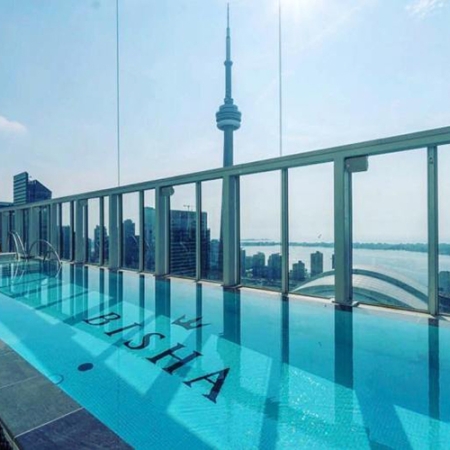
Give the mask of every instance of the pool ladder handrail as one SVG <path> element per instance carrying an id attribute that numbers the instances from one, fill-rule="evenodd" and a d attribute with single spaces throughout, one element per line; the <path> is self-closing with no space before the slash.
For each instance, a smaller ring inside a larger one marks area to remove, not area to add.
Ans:
<path id="1" fill-rule="evenodd" d="M 14 285 L 21 282 L 23 278 L 25 273 L 25 269 L 27 262 L 27 260 L 19 260 L 19 263 L 15 264 L 13 268 L 13 271 L 11 275 L 11 285 Z"/>
<path id="2" fill-rule="evenodd" d="M 24 244 L 19 233 L 16 231 L 9 231 L 8 234 L 8 238 L 12 237 L 14 244 L 15 248 L 16 258 L 18 260 L 27 258 L 27 255 L 25 249 Z"/>
<path id="3" fill-rule="evenodd" d="M 28 258 L 30 258 L 31 252 L 35 245 L 39 243 L 44 243 L 50 251 L 50 252 L 48 251 L 44 254 L 43 261 L 45 261 L 49 253 L 52 252 L 55 256 L 58 264 L 58 269 L 56 274 L 55 277 L 57 276 L 61 268 L 62 264 L 59 254 L 54 247 L 50 242 L 44 239 L 38 239 L 34 241 L 30 247 L 28 255 Z"/>

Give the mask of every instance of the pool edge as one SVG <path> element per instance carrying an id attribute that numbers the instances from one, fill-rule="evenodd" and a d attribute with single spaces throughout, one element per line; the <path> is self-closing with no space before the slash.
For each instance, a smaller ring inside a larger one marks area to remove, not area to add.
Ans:
<path id="1" fill-rule="evenodd" d="M 3 430 L 5 438 L 13 449 L 31 450 L 36 448 L 37 441 L 41 446 L 50 445 L 73 450 L 86 447 L 124 450 L 133 448 L 113 431 L 75 401 L 61 389 L 49 380 L 16 352 L 0 338 L 1 356 L 8 354 L 18 360 L 21 365 L 38 374 L 20 379 L 4 379 L 0 388 L 0 396 L 10 401 L 3 402 L 0 412 L 0 426 Z M 25 403 L 30 400 L 19 394 L 27 391 L 20 389 L 26 386 L 28 390 L 37 390 L 44 387 L 47 395 L 40 396 L 38 405 L 34 404 L 38 409 L 47 413 L 47 417 L 40 420 L 35 415 L 29 414 Z M 75 428 L 73 420 L 76 416 L 76 425 L 83 428 L 84 433 L 80 436 L 78 432 L 73 436 Z M 22 406 L 27 413 L 19 415 L 21 419 L 17 420 L 17 411 Z"/>

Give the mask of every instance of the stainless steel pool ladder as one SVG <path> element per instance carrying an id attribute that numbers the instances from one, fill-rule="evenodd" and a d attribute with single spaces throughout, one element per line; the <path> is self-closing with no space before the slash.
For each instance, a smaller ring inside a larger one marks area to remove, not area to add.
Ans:
<path id="1" fill-rule="evenodd" d="M 8 234 L 8 238 L 13 240 L 15 248 L 16 258 L 18 260 L 27 258 L 27 256 L 23 242 L 19 234 L 15 231 L 10 231 Z"/>
<path id="2" fill-rule="evenodd" d="M 56 258 L 57 263 L 58 261 L 58 266 L 61 267 L 61 260 L 59 254 L 54 247 L 50 242 L 44 239 L 36 239 L 38 240 L 34 241 L 30 247 L 28 254 L 28 258 L 30 257 L 32 249 L 33 249 L 35 245 L 39 243 L 43 243 L 47 246 L 47 250 L 44 254 L 43 259 L 45 261 L 50 253 L 53 253 Z"/>

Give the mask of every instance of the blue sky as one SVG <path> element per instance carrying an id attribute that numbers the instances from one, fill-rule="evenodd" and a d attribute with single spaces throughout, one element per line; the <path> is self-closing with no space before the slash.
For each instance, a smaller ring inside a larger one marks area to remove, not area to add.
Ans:
<path id="1" fill-rule="evenodd" d="M 281 0 L 283 9 L 284 95 L 284 154 L 292 153 L 443 126 L 450 125 L 450 95 L 448 45 L 450 41 L 450 1 L 443 0 Z M 114 186 L 117 182 L 116 153 L 116 55 L 115 0 L 1 0 L 0 5 L 0 52 L 2 59 L 0 75 L 0 145 L 2 156 L 0 171 L 1 200 L 12 199 L 12 175 L 24 170 L 47 185 L 58 196 Z M 222 137 L 215 125 L 215 113 L 224 97 L 224 47 L 226 2 L 221 0 L 120 0 L 120 68 L 122 180 L 124 184 L 217 167 L 222 163 Z M 231 0 L 233 78 L 233 96 L 243 115 L 242 127 L 235 135 L 235 163 L 245 162 L 278 156 L 278 0 Z M 405 177 L 399 176 L 399 183 L 408 178 L 413 170 L 421 171 L 414 158 L 405 157 Z M 418 219 L 416 227 L 410 225 L 412 239 L 423 239 L 423 223 Z M 406 223 L 399 222 L 389 239 L 398 239 Z M 263 213 L 254 210 L 247 223 L 259 223 Z M 269 237 L 270 231 L 261 229 L 261 237 Z M 304 178 L 305 187 L 313 179 Z"/>

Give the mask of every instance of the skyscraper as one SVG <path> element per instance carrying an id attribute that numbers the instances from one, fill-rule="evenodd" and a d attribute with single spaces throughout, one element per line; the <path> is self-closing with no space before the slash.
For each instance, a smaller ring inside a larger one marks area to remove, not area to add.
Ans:
<path id="1" fill-rule="evenodd" d="M 267 277 L 272 280 L 277 280 L 281 279 L 281 273 L 282 259 L 280 254 L 278 253 L 274 253 L 269 256 L 268 260 Z"/>
<path id="2" fill-rule="evenodd" d="M 136 236 L 136 225 L 131 219 L 127 219 L 123 221 L 123 235 L 122 250 L 123 252 L 122 257 L 123 261 L 123 265 L 128 268 L 138 268 L 139 262 L 139 255 L 138 240 L 139 236 Z"/>
<path id="3" fill-rule="evenodd" d="M 22 205 L 28 203 L 36 202 L 44 200 L 51 199 L 52 193 L 50 190 L 37 180 L 29 180 L 29 175 L 27 172 L 23 172 L 14 176 L 14 205 Z"/>
<path id="4" fill-rule="evenodd" d="M 298 262 L 293 264 L 290 273 L 289 277 L 291 281 L 299 282 L 304 281 L 305 281 L 306 277 L 305 265 L 300 259 Z"/>
<path id="5" fill-rule="evenodd" d="M 225 67 L 225 77 L 226 83 L 224 104 L 220 106 L 219 110 L 216 114 L 217 127 L 224 132 L 224 154 L 223 163 L 224 167 L 231 166 L 233 165 L 233 135 L 234 131 L 240 128 L 241 118 L 241 113 L 238 108 L 234 103 L 232 96 L 232 78 L 231 43 L 229 21 L 229 6 L 227 6 L 227 20 L 226 43 L 226 59 L 224 63 Z"/>
<path id="6" fill-rule="evenodd" d="M 323 271 L 323 253 L 316 251 L 315 253 L 311 253 L 311 277 L 313 277 L 322 273 Z"/>
<path id="7" fill-rule="evenodd" d="M 196 277 L 196 232 L 197 226 L 201 226 L 202 270 L 202 274 L 208 273 L 206 267 L 209 263 L 210 249 L 210 233 L 207 227 L 207 212 L 201 212 L 201 223 L 197 225 L 196 211 L 184 210 L 170 210 L 170 269 L 171 273 L 183 276 Z"/>
<path id="8" fill-rule="evenodd" d="M 447 297 L 450 297 L 450 271 L 440 271 L 439 274 L 439 294 Z"/>
<path id="9" fill-rule="evenodd" d="M 261 278 L 265 277 L 266 273 L 265 260 L 265 254 L 261 252 L 259 252 L 252 256 L 252 276 L 255 278 Z"/>

